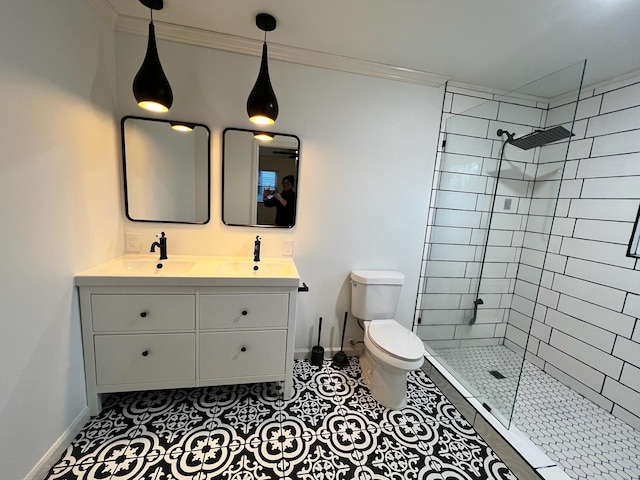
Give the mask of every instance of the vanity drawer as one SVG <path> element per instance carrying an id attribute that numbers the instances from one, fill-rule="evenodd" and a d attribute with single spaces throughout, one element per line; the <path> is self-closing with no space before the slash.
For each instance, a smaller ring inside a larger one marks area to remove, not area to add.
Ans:
<path id="1" fill-rule="evenodd" d="M 95 348 L 97 385 L 112 385 L 177 381 L 182 380 L 195 380 L 195 333 L 183 333 L 181 334 L 143 334 L 121 335 L 95 335 L 94 340 Z"/>
<path id="2" fill-rule="evenodd" d="M 200 329 L 213 329 L 283 327 L 287 326 L 289 298 L 287 294 L 213 294 L 209 295 L 200 295 Z"/>
<path id="3" fill-rule="evenodd" d="M 93 331 L 98 332 L 129 331 L 154 331 L 193 330 L 195 326 L 195 295 L 179 295 L 175 294 L 161 295 L 145 295 L 133 294 L 129 295 L 107 294 L 93 294 L 91 298 L 91 303 L 93 322 Z"/>
<path id="4" fill-rule="evenodd" d="M 271 331 L 229 332 L 204 333 L 199 336 L 200 346 L 200 378 L 203 379 L 251 377 L 284 374 L 285 368 L 286 342 L 286 330 L 272 330 Z"/>

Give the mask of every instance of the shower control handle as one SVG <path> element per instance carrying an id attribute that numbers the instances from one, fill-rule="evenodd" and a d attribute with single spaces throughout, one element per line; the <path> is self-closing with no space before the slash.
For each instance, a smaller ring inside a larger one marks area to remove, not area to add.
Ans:
<path id="1" fill-rule="evenodd" d="M 471 325 L 475 324 L 477 315 L 478 305 L 483 305 L 484 303 L 482 299 L 481 298 L 477 298 L 477 299 L 473 301 L 473 314 L 470 320 L 469 321 L 469 325 Z"/>

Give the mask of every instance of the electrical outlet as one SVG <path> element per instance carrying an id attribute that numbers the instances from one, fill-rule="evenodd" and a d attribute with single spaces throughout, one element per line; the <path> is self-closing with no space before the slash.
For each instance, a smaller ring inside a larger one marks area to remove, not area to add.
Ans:
<path id="1" fill-rule="evenodd" d="M 136 253 L 140 253 L 140 234 L 138 233 L 126 232 L 125 237 L 125 248 L 126 252 Z"/>
<path id="2" fill-rule="evenodd" d="M 293 254 L 293 240 L 283 240 L 282 245 L 282 254 L 285 256 L 292 256 Z"/>

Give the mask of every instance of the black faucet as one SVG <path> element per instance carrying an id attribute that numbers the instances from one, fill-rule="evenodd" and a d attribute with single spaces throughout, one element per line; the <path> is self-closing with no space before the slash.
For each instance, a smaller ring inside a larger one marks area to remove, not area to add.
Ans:
<path id="1" fill-rule="evenodd" d="M 152 242 L 150 252 L 154 253 L 157 246 L 160 250 L 160 255 L 159 260 L 163 260 L 167 259 L 167 240 L 165 236 L 165 232 L 161 232 L 161 235 L 157 235 L 159 240 L 156 242 Z"/>
<path id="2" fill-rule="evenodd" d="M 254 262 L 259 262 L 260 260 L 260 254 L 261 240 L 259 236 L 256 236 L 256 238 L 254 244 Z"/>

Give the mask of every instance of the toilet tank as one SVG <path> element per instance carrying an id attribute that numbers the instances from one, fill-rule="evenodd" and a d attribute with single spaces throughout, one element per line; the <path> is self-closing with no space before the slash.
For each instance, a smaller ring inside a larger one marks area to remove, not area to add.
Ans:
<path id="1" fill-rule="evenodd" d="M 390 319 L 394 318 L 401 288 L 404 282 L 404 276 L 401 272 L 381 270 L 353 270 L 351 274 L 351 313 L 357 318 L 364 320 Z"/>

